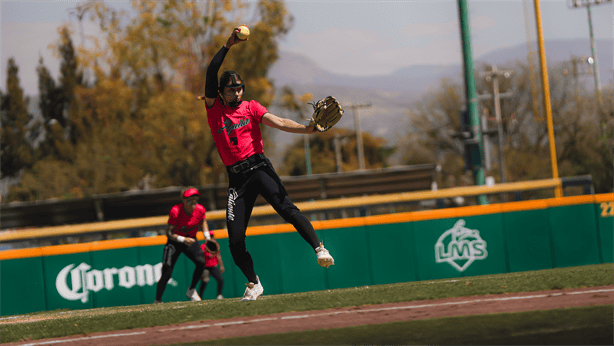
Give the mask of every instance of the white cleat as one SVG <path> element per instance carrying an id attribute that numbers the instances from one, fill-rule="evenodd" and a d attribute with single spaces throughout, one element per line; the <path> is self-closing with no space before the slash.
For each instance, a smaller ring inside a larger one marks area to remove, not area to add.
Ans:
<path id="1" fill-rule="evenodd" d="M 221 294 L 217 296 L 217 299 L 220 300 L 224 299 L 224 298 Z"/>
<path id="2" fill-rule="evenodd" d="M 318 263 L 320 266 L 328 268 L 330 265 L 334 265 L 334 261 L 333 257 L 329 254 L 329 251 L 325 249 L 322 243 L 321 242 L 319 247 L 315 249 L 318 261 Z"/>
<path id="3" fill-rule="evenodd" d="M 201 299 L 198 294 L 197 294 L 195 289 L 189 289 L 186 294 L 187 297 L 191 299 L 191 301 L 196 302 L 201 301 Z"/>
<path id="4" fill-rule="evenodd" d="M 243 297 L 241 301 L 243 301 L 256 300 L 263 292 L 263 288 L 260 281 L 258 276 L 257 275 L 258 282 L 257 284 L 250 282 L 246 284 L 247 288 L 246 289 Z"/>

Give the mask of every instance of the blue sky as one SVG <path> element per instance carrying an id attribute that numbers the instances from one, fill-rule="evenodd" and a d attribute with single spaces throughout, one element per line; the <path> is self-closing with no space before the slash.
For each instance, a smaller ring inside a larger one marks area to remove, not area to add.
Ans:
<path id="1" fill-rule="evenodd" d="M 374 1 L 304 1 L 287 1 L 288 9 L 294 16 L 294 27 L 280 43 L 280 49 L 304 55 L 321 67 L 332 72 L 356 76 L 388 74 L 398 68 L 418 64 L 458 64 L 462 62 L 457 4 L 456 0 Z M 48 46 L 59 38 L 55 28 L 63 23 L 70 22 L 75 33 L 79 32 L 75 17 L 68 13 L 79 1 L 1 1 L 0 6 L 0 89 L 6 89 L 6 65 L 9 57 L 14 57 L 19 67 L 21 85 L 27 95 L 37 94 L 37 79 L 35 70 L 41 55 L 54 76 L 58 76 L 59 62 L 52 54 Z M 477 56 L 495 49 L 526 43 L 524 7 L 522 0 L 491 0 L 469 1 L 473 54 Z M 541 0 L 541 7 L 544 36 L 545 40 L 566 39 L 589 39 L 587 12 L 585 8 L 570 9 L 570 0 Z M 596 39 L 612 39 L 614 32 L 612 3 L 592 7 L 593 28 Z M 536 40 L 535 20 L 533 1 L 528 1 L 531 40 Z M 130 10 L 130 4 L 125 1 L 105 1 L 111 8 Z M 96 25 L 85 23 L 84 31 L 88 36 L 97 33 Z M 77 35 L 73 41 L 77 43 L 81 40 Z M 601 70 L 601 75 L 613 72 Z"/>

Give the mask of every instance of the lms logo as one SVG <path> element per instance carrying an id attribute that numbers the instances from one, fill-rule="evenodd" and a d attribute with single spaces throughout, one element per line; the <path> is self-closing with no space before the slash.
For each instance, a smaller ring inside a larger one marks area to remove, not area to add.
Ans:
<path id="1" fill-rule="evenodd" d="M 481 260 L 487 258 L 486 242 L 480 236 L 478 230 L 472 230 L 465 227 L 465 221 L 461 219 L 455 223 L 454 227 L 448 230 L 441 235 L 435 245 L 435 251 L 436 263 L 440 263 L 447 262 L 461 273 L 465 270 L 476 260 Z"/>

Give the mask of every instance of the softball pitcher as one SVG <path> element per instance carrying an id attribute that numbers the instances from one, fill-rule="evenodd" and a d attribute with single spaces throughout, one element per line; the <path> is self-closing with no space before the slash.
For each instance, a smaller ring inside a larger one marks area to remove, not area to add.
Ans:
<path id="1" fill-rule="evenodd" d="M 314 249 L 319 265 L 327 267 L 334 264 L 333 258 L 320 242 L 310 222 L 291 201 L 280 179 L 269 160 L 264 154 L 262 137 L 258 124 L 262 123 L 266 125 L 286 132 L 310 134 L 318 131 L 314 125 L 302 125 L 292 120 L 278 117 L 272 114 L 257 101 L 243 101 L 245 83 L 236 71 L 226 71 L 221 75 L 218 83 L 218 72 L 230 47 L 247 40 L 240 40 L 236 35 L 241 29 L 235 28 L 225 44 L 212 59 L 207 69 L 205 89 L 205 95 L 197 98 L 206 101 L 208 122 L 219 154 L 227 170 L 229 182 L 226 219 L 228 231 L 230 252 L 236 265 L 240 268 L 248 281 L 243 300 L 254 300 L 263 293 L 263 288 L 255 271 L 252 258 L 246 247 L 246 230 L 257 196 L 261 195 L 285 221 L 292 224 L 305 241 Z"/>

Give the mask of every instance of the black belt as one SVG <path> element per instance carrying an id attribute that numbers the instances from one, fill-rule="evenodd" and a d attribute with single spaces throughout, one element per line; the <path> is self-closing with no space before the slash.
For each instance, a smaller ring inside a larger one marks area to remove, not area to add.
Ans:
<path id="1" fill-rule="evenodd" d="M 238 173 L 243 172 L 247 170 L 252 170 L 261 166 L 265 164 L 266 156 L 263 154 L 254 154 L 246 159 L 235 164 L 227 167 L 227 171 L 230 173 Z"/>

